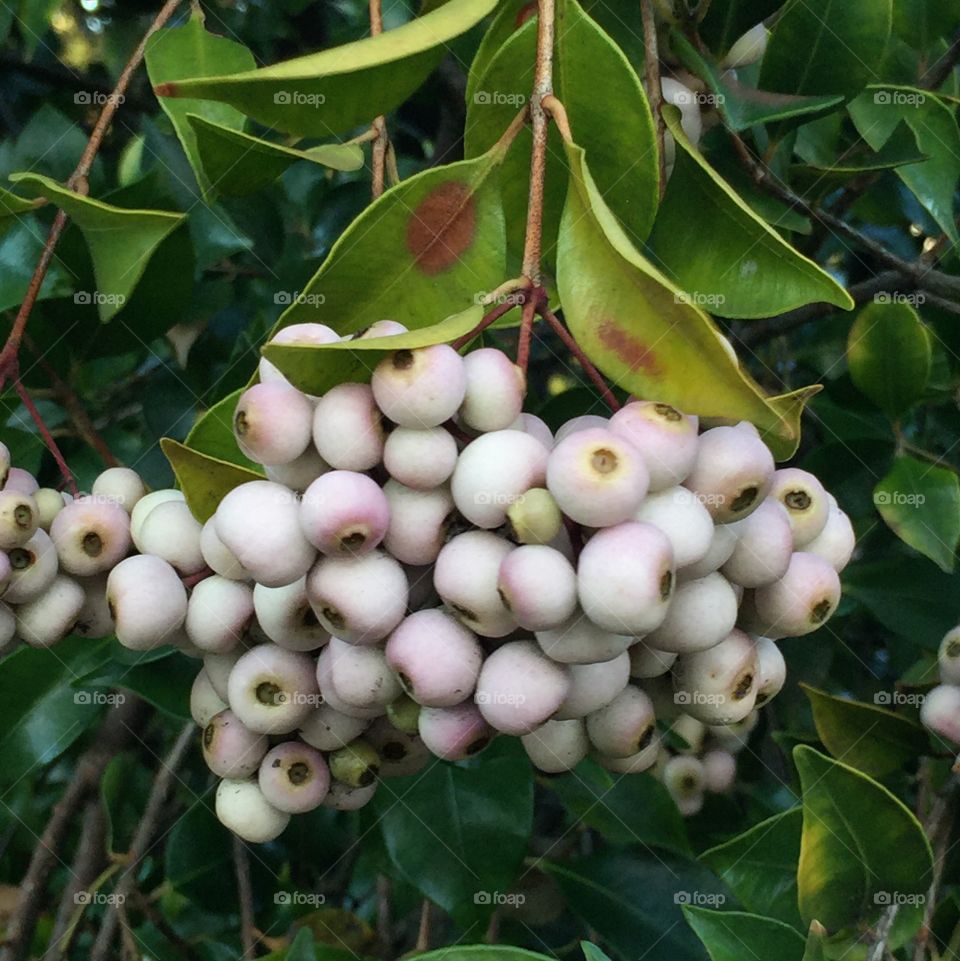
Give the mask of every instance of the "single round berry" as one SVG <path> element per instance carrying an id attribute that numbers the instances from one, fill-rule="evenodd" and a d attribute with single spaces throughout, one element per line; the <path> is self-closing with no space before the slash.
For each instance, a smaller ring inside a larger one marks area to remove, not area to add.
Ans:
<path id="1" fill-rule="evenodd" d="M 835 498 L 827 494 L 830 507 L 829 514 L 823 530 L 812 540 L 805 545 L 804 551 L 821 557 L 829 563 L 838 573 L 843 571 L 849 562 L 856 546 L 856 536 L 849 518 L 839 507 Z"/>
<path id="2" fill-rule="evenodd" d="M 781 579 L 754 591 L 754 603 L 761 633 L 772 638 L 803 636 L 818 629 L 830 619 L 839 602 L 841 588 L 838 573 L 819 556 L 802 552 L 792 554 L 787 571 Z"/>
<path id="3" fill-rule="evenodd" d="M 217 816 L 221 823 L 240 837 L 251 843 L 266 843 L 275 839 L 286 829 L 291 815 L 280 811 L 268 802 L 256 781 L 224 779 L 217 788 L 215 807 Z"/>
<path id="4" fill-rule="evenodd" d="M 634 686 L 627 686 L 614 698 L 601 708 L 586 717 L 586 727 L 590 741 L 599 752 L 608 757 L 629 757 L 647 748 L 656 736 L 656 720 L 652 701 L 644 691 Z"/>
<path id="5" fill-rule="evenodd" d="M 524 372 L 503 352 L 494 348 L 481 348 L 466 355 L 463 364 L 466 375 L 466 390 L 459 413 L 459 420 L 468 427 L 481 432 L 490 432 L 508 428 L 514 423 L 521 412 L 526 391 L 526 378 Z"/>
<path id="6" fill-rule="evenodd" d="M 783 655 L 773 640 L 763 637 L 755 638 L 758 677 L 757 686 L 756 707 L 760 707 L 768 702 L 779 693 L 785 683 L 787 670 Z"/>
<path id="7" fill-rule="evenodd" d="M 398 350 L 383 359 L 374 370 L 371 385 L 378 407 L 390 421 L 403 427 L 426 428 L 438 426 L 453 417 L 463 401 L 467 384 L 467 377 L 463 360 L 453 348 L 443 343 L 423 348 Z"/>
<path id="8" fill-rule="evenodd" d="M 786 573 L 793 551 L 793 534 L 790 521 L 781 502 L 769 496 L 748 518 L 730 525 L 737 531 L 737 541 L 730 557 L 721 569 L 728 580 L 745 588 L 756 588 L 776 581 Z"/>
<path id="9" fill-rule="evenodd" d="M 700 579 L 679 583 L 663 623 L 645 638 L 645 642 L 659 650 L 681 654 L 705 650 L 721 642 L 736 625 L 738 613 L 738 599 L 735 590 L 720 573 L 712 573 Z"/>
<path id="10" fill-rule="evenodd" d="M 76 580 L 58 574 L 41 594 L 16 609 L 16 632 L 31 647 L 51 647 L 69 634 L 84 604 L 85 596 L 82 588 Z"/>
<path id="11" fill-rule="evenodd" d="M 250 573 L 246 570 L 233 553 L 224 545 L 216 531 L 215 518 L 212 517 L 206 521 L 201 530 L 200 541 L 200 549 L 202 558 L 206 565 L 217 574 L 232 580 L 247 581 L 252 579 Z"/>
<path id="12" fill-rule="evenodd" d="M 683 483 L 695 463 L 698 446 L 698 421 L 696 417 L 684 415 L 671 405 L 648 401 L 635 401 L 626 405 L 612 416 L 609 424 L 610 430 L 628 440 L 640 453 L 648 469 L 651 492 L 657 492 Z"/>
<path id="13" fill-rule="evenodd" d="M 549 720 L 529 733 L 521 737 L 521 742 L 529 758 L 537 769 L 546 773 L 559 773 L 571 770 L 585 758 L 589 752 L 590 746 L 584 722 L 579 719 L 559 719 Z"/>
<path id="14" fill-rule="evenodd" d="M 326 761 L 321 753 L 308 745 L 293 740 L 272 747 L 259 766 L 258 783 L 267 801 L 279 810 L 289 813 L 306 813 L 320 806 L 329 792 L 330 774 Z"/>
<path id="15" fill-rule="evenodd" d="M 340 339 L 337 333 L 326 325 L 315 323 L 302 323 L 287 326 L 282 329 L 271 338 L 269 344 L 292 345 L 317 345 L 335 342 Z M 288 384 L 287 380 L 277 367 L 265 357 L 260 358 L 258 370 L 260 380 L 264 383 L 277 383 Z"/>
<path id="16" fill-rule="evenodd" d="M 58 559 L 56 550 L 50 537 L 42 529 L 38 529 L 29 540 L 19 547 L 14 548 L 6 553 L 9 571 L 4 567 L 6 586 L 3 596 L 8 604 L 22 604 L 40 595 L 52 582 L 58 571 Z"/>
<path id="17" fill-rule="evenodd" d="M 563 528 L 563 516 L 552 494 L 544 488 L 531 488 L 515 499 L 507 509 L 506 519 L 511 539 L 523 544 L 551 544 Z"/>
<path id="18" fill-rule="evenodd" d="M 355 707 L 368 708 L 384 708 L 402 694 L 401 685 L 394 674 L 382 650 L 378 647 L 353 645 L 333 636 L 330 642 L 330 680 L 338 698 Z"/>
<path id="19" fill-rule="evenodd" d="M 647 642 L 638 642 L 632 645 L 629 651 L 630 661 L 630 677 L 638 679 L 661 677 L 670 671 L 678 655 L 673 652 L 662 651 L 646 643 Z"/>
<path id="20" fill-rule="evenodd" d="M 626 687 L 629 681 L 630 669 L 630 656 L 626 651 L 610 661 L 582 665 L 572 664 L 567 668 L 570 679 L 570 686 L 563 702 L 553 716 L 558 720 L 581 718 L 601 709 L 614 700 Z"/>
<path id="21" fill-rule="evenodd" d="M 756 646 L 749 636 L 735 629 L 722 641 L 708 650 L 680 655 L 673 672 L 676 703 L 682 706 L 684 712 L 707 724 L 727 724 L 741 720 L 754 709 L 758 688 L 758 668 Z"/>
<path id="22" fill-rule="evenodd" d="M 191 717 L 199 727 L 204 728 L 214 716 L 227 709 L 229 705 L 216 693 L 204 668 L 197 674 L 191 687 L 190 700 L 190 707 Z"/>
<path id="23" fill-rule="evenodd" d="M 281 587 L 273 588 L 258 584 L 253 589 L 253 601 L 257 622 L 266 636 L 277 645 L 293 651 L 316 651 L 330 641 L 330 633 L 324 628 L 309 602 L 306 590 L 306 578 L 301 578 L 291 584 Z"/>
<path id="24" fill-rule="evenodd" d="M 380 463 L 384 446 L 384 428 L 382 415 L 375 403 L 373 393 L 369 385 L 354 383 L 342 383 L 329 390 L 316 404 L 313 423 L 313 438 L 316 449 L 325 462 L 335 469 L 361 471 L 372 469 Z"/>
<path id="25" fill-rule="evenodd" d="M 808 472 L 795 468 L 787 468 L 775 471 L 769 496 L 781 502 L 786 510 L 793 535 L 793 544 L 796 550 L 804 549 L 806 545 L 820 535 L 826 525 L 830 512 L 830 505 L 827 494 L 819 480 Z"/>
<path id="26" fill-rule="evenodd" d="M 241 779 L 249 777 L 256 772 L 269 746 L 268 738 L 246 728 L 232 711 L 228 709 L 214 715 L 204 727 L 201 740 L 204 759 L 209 769 L 219 777 Z"/>
<path id="27" fill-rule="evenodd" d="M 703 560 L 708 553 L 713 541 L 715 528 L 711 516 L 695 494 L 682 486 L 673 486 L 647 496 L 633 516 L 633 520 L 651 524 L 663 532 L 670 541 L 673 551 L 675 564 L 678 569 L 688 567 Z"/>
<path id="28" fill-rule="evenodd" d="M 342 747 L 359 737 L 366 729 L 369 723 L 367 719 L 353 717 L 340 713 L 325 702 L 309 714 L 301 724 L 298 734 L 302 740 L 318 750 L 329 752 Z"/>
<path id="29" fill-rule="evenodd" d="M 536 632 L 535 637 L 542 650 L 550 659 L 562 664 L 589 664 L 609 661 L 618 657 L 636 641 L 634 636 L 611 633 L 599 627 L 578 610 L 565 622 L 553 629 Z"/>
<path id="30" fill-rule="evenodd" d="M 229 706 L 244 725 L 256 732 L 266 734 L 282 734 L 295 731 L 317 705 L 319 701 L 313 660 L 304 653 L 289 651 L 272 644 L 263 644 L 250 649 L 239 658 L 230 673 L 227 690 Z"/>
<path id="31" fill-rule="evenodd" d="M 0 550 L 10 550 L 23 545 L 31 538 L 40 525 L 40 511 L 34 496 L 10 490 L 0 491 Z"/>
<path id="32" fill-rule="evenodd" d="M 185 621 L 188 603 L 187 594 L 180 577 L 172 566 L 161 558 L 150 555 L 134 555 L 122 561 L 110 572 L 107 582 L 107 598 L 116 626 L 117 637 L 121 644 L 133 650 L 149 650 L 170 642 Z"/>
<path id="33" fill-rule="evenodd" d="M 91 493 L 97 499 L 111 501 L 124 509 L 128 514 L 132 512 L 135 506 L 147 493 L 146 486 L 138 473 L 130 468 L 122 467 L 111 467 L 101 473 L 95 480 L 92 486 Z"/>
<path id="34" fill-rule="evenodd" d="M 61 567 L 67 572 L 80 576 L 89 576 L 110 570 L 126 556 L 131 547 L 130 517 L 120 505 L 90 497 L 75 500 L 58 513 L 51 526 L 50 536 L 55 546 Z"/>
<path id="35" fill-rule="evenodd" d="M 135 541 L 138 550 L 145 554 L 153 554 L 164 559 L 185 576 L 200 573 L 206 566 L 201 547 L 202 527 L 194 517 L 186 503 L 172 500 L 155 506 L 140 525 L 138 536 Z"/>
<path id="36" fill-rule="evenodd" d="M 451 433 L 442 427 L 423 428 L 396 427 L 388 436 L 384 444 L 383 457 L 384 466 L 393 479 L 402 485 L 419 490 L 429 490 L 437 487 L 449 480 L 457 464 L 458 452 L 457 442 Z"/>
<path id="37" fill-rule="evenodd" d="M 252 460 L 260 464 L 275 465 L 290 463 L 305 452 L 312 439 L 313 405 L 307 397 L 291 385 L 280 382 L 261 382 L 250 387 L 239 397 L 233 420 L 234 435 L 242 452 Z"/>
<path id="38" fill-rule="evenodd" d="M 432 564 L 436 559 L 443 545 L 454 510 L 453 498 L 444 486 L 429 490 L 419 490 L 404 486 L 395 480 L 389 480 L 382 490 L 388 505 L 389 522 L 383 544 L 389 553 L 405 564 L 420 566 Z"/>
<path id="39" fill-rule="evenodd" d="M 498 591 L 503 602 L 520 626 L 530 631 L 541 631 L 557 627 L 572 616 L 577 606 L 577 574 L 573 566 L 563 554 L 551 547 L 540 545 L 526 545 L 517 548 L 504 556 L 499 569 Z"/>
<path id="40" fill-rule="evenodd" d="M 452 707 L 424 707 L 419 714 L 419 734 L 423 742 L 435 757 L 450 761 L 467 759 L 478 754 L 492 741 L 494 733 L 475 703 L 465 702 Z"/>
<path id="41" fill-rule="evenodd" d="M 227 653 L 239 644 L 254 613 L 253 591 L 244 583 L 213 575 L 206 578 L 195 585 L 189 598 L 184 628 L 191 642 L 202 651 L 214 653 Z"/>
<path id="42" fill-rule="evenodd" d="M 330 774 L 336 781 L 355 788 L 369 787 L 377 779 L 380 766 L 380 759 L 375 749 L 366 740 L 358 739 L 343 747 L 331 752 L 328 758 Z"/>
<path id="43" fill-rule="evenodd" d="M 339 554 L 360 555 L 374 549 L 384 538 L 390 518 L 390 510 L 386 496 L 377 483 L 366 475 L 350 471 L 332 470 L 318 477 L 305 491 L 300 508 L 300 518 L 305 537 L 324 554 Z"/>

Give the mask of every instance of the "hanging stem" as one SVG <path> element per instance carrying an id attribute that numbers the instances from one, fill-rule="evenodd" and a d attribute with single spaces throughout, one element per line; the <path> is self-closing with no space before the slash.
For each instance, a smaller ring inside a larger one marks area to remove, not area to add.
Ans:
<path id="1" fill-rule="evenodd" d="M 566 328 L 546 304 L 541 304 L 538 309 L 538 313 L 546 320 L 570 352 L 576 358 L 611 410 L 615 411 L 619 410 L 621 406 L 607 384 L 603 376 L 589 360 Z"/>
<path id="2" fill-rule="evenodd" d="M 665 125 L 662 113 L 663 101 L 660 74 L 660 69 L 657 34 L 652 0 L 641 0 L 641 9 L 644 38 L 646 91 L 655 125 L 659 164 L 659 185 L 661 200 L 666 189 L 666 175 L 664 149 Z"/>
<path id="3" fill-rule="evenodd" d="M 537 300 L 533 297 L 529 297 L 523 305 L 521 324 L 519 331 L 516 365 L 526 374 L 528 368 L 532 336 L 532 330 L 537 308 Z"/>
<path id="4" fill-rule="evenodd" d="M 34 421 L 43 440 L 45 445 L 53 457 L 70 492 L 74 497 L 78 496 L 78 488 L 74 477 L 50 431 L 24 385 L 23 386 L 15 367 L 13 375 L 14 387 L 21 401 Z"/>
<path id="5" fill-rule="evenodd" d="M 249 855 L 244 841 L 234 833 L 233 838 L 233 859 L 235 868 L 241 917 L 241 932 L 242 958 L 247 961 L 256 957 L 256 944 L 252 888 L 251 881 Z"/>
<path id="6" fill-rule="evenodd" d="M 553 94 L 552 78 L 555 19 L 555 0 L 539 0 L 539 9 L 534 87 L 530 104 L 530 114 L 532 125 L 532 144 L 527 222 L 522 267 L 522 273 L 539 285 L 542 247 L 544 188 L 549 118 L 543 106 L 543 99 Z"/>
<path id="7" fill-rule="evenodd" d="M 390 145 L 386 124 L 385 116 L 379 114 L 372 123 L 373 138 L 371 159 L 372 171 L 372 194 L 374 200 L 378 198 L 384 193 L 388 157 Z M 383 22 L 381 0 L 369 0 L 369 8 L 370 30 L 371 36 L 379 36 L 383 31 Z M 396 178 L 395 162 L 392 170 Z"/>

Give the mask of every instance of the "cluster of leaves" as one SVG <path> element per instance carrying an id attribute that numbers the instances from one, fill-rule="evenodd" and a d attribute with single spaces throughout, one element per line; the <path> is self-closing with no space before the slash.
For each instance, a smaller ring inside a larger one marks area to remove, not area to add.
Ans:
<path id="1" fill-rule="evenodd" d="M 742 756 L 738 788 L 686 823 L 651 776 L 614 779 L 587 762 L 572 774 L 537 781 L 517 744 L 496 744 L 479 759 L 384 784 L 371 808 L 353 816 L 316 811 L 252 858 L 256 925 L 289 961 L 396 954 L 413 944 L 422 897 L 443 909 L 432 942 L 469 945 L 495 929 L 514 948 L 458 948 L 465 961 L 523 961 L 541 954 L 602 959 L 589 934 L 622 959 L 646 950 L 677 958 L 839 958 L 881 937 L 898 953 L 922 931 L 932 946 L 956 940 L 958 865 L 934 857 L 921 825 L 950 767 L 914 719 L 942 634 L 960 619 L 955 555 L 960 533 L 956 398 L 960 386 L 955 199 L 960 166 L 956 75 L 936 71 L 960 23 L 957 0 L 660 3 L 662 62 L 696 91 L 709 123 L 698 149 L 669 108 L 663 116 L 676 156 L 662 195 L 657 126 L 642 85 L 645 51 L 639 2 L 558 2 L 554 88 L 569 117 L 572 142 L 550 128 L 543 224 L 544 282 L 578 343 L 621 392 L 660 398 L 709 416 L 752 419 L 779 453 L 816 472 L 854 520 L 860 543 L 837 618 L 817 635 L 785 644 L 792 682 Z M 459 338 L 478 324 L 481 297 L 521 270 L 532 136 L 502 137 L 532 90 L 537 29 L 535 5 L 513 0 L 390 5 L 383 38 L 369 38 L 365 3 L 212 2 L 150 38 L 144 76 L 131 87 L 82 197 L 64 186 L 83 149 L 87 129 L 150 18 L 145 6 L 26 1 L 0 11 L 4 83 L 0 172 L 11 178 L 0 198 L 0 308 L 8 318 L 21 302 L 56 207 L 71 217 L 30 322 L 20 370 L 84 488 L 102 466 L 90 430 L 156 487 L 173 481 L 160 438 L 198 516 L 208 516 L 222 492 L 250 475 L 230 431 L 232 407 L 271 328 L 310 319 L 349 333 L 386 316 L 407 324 L 412 344 Z M 72 639 L 51 651 L 17 650 L 0 664 L 0 788 L 10 827 L 1 835 L 0 878 L 16 886 L 52 806 L 118 690 L 135 694 L 157 709 L 136 744 L 113 759 L 100 787 L 109 856 L 129 850 L 159 756 L 185 720 L 194 664 L 171 649 L 136 659 L 113 644 Z M 212 816 L 210 779 L 195 755 L 184 766 L 161 836 L 136 877 L 145 904 L 128 907 L 133 937 L 149 957 L 236 958 L 239 920 L 229 837 Z M 602 408 L 555 342 L 538 331 L 531 366 L 531 404 L 551 424 Z M 315 393 L 370 369 L 355 345 L 267 350 L 296 385 Z M 9 395 L 2 434 L 18 463 L 55 485 L 58 476 L 28 416 Z M 364 134 L 385 112 L 402 182 L 370 205 Z M 730 72 L 722 61 L 735 39 L 764 16 L 773 27 L 762 62 Z M 77 913 L 76 949 L 82 952 L 106 904 L 90 898 Z M 89 889 L 108 893 L 114 873 L 104 856 Z M 509 345 L 518 309 L 484 336 Z M 761 156 L 765 180 L 741 160 Z M 56 891 L 71 880 L 65 865 L 54 876 Z"/>

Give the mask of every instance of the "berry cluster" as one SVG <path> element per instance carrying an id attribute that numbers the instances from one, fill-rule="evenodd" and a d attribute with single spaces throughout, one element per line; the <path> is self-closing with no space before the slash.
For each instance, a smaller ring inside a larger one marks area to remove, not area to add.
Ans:
<path id="1" fill-rule="evenodd" d="M 0 635 L 0 652 L 9 650 L 18 640 L 35 647 L 49 647 L 71 633 L 98 639 L 113 634 L 114 626 L 107 599 L 107 575 L 132 549 L 130 512 L 146 492 L 142 480 L 128 468 L 110 468 L 96 479 L 91 494 L 75 498 L 54 489 L 42 488 L 28 471 L 10 465 L 9 449 L 0 442 Z"/>
<path id="2" fill-rule="evenodd" d="M 920 713 L 921 722 L 933 733 L 955 744 L 960 744 L 960 624 L 947 632 L 941 642 L 938 653 L 938 663 L 940 683 L 927 693 L 923 700 Z"/>
<path id="3" fill-rule="evenodd" d="M 744 742 L 760 705 L 780 691 L 786 667 L 774 639 L 807 634 L 825 623 L 839 602 L 841 570 L 855 546 L 850 522 L 813 476 L 797 469 L 776 470 L 769 450 L 750 424 L 707 428 L 668 405 L 634 400 L 609 418 L 590 415 L 569 420 L 554 436 L 542 420 L 522 411 L 526 378 L 505 354 L 489 347 L 462 354 L 445 344 L 390 352 L 376 365 L 369 383 L 344 382 L 317 398 L 297 391 L 268 359 L 260 362 L 259 381 L 239 398 L 233 422 L 237 443 L 267 476 L 229 491 L 206 524 L 197 523 L 178 490 L 145 494 L 132 472 L 102 474 L 92 495 L 64 507 L 49 528 L 53 544 L 76 597 L 98 596 L 97 618 L 68 603 L 40 640 L 64 634 L 78 619 L 140 651 L 171 643 L 204 661 L 190 697 L 207 764 L 218 777 L 217 812 L 223 822 L 249 841 L 276 838 L 294 814 L 325 805 L 345 811 L 371 799 L 380 777 L 413 773 L 434 757 L 457 761 L 475 755 L 498 733 L 518 736 L 536 767 L 552 774 L 570 769 L 589 754 L 614 773 L 657 769 L 683 810 L 694 811 L 705 788 L 724 789 L 734 775 L 730 744 Z M 681 715 L 696 750 L 669 758 L 656 725 Z M 284 328 L 275 343 L 328 343 L 339 336 L 321 324 Z M 384 320 L 360 336 L 390 337 L 404 328 Z M 712 751 L 698 758 L 709 728 Z"/>

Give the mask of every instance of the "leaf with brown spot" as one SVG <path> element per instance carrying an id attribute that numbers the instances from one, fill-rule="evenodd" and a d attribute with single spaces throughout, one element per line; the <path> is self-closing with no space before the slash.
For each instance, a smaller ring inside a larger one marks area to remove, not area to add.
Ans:
<path id="1" fill-rule="evenodd" d="M 506 242 L 500 190 L 500 168 L 504 149 L 495 147 L 480 157 L 424 171 L 387 191 L 357 217 L 335 243 L 324 263 L 280 318 L 274 332 L 293 323 L 312 322 L 325 323 L 342 334 L 357 332 L 382 319 L 394 319 L 414 331 L 479 301 L 481 295 L 498 287 L 506 278 Z"/>
<path id="2" fill-rule="evenodd" d="M 587 167 L 584 150 L 573 143 L 567 147 L 570 179 L 558 246 L 557 283 L 564 316 L 572 334 L 588 356 L 617 386 L 642 398 L 667 402 L 695 415 L 754 423 L 779 459 L 790 457 L 799 443 L 801 414 L 806 401 L 819 390 L 818 385 L 771 398 L 742 370 L 732 348 L 711 319 L 632 245 L 600 194 Z"/>

